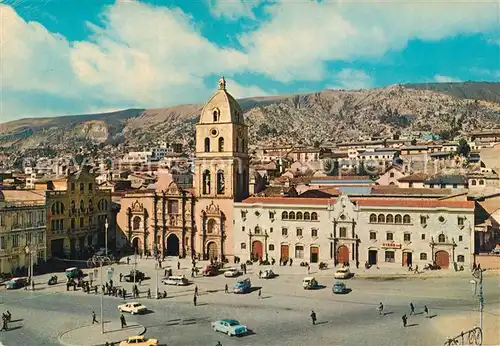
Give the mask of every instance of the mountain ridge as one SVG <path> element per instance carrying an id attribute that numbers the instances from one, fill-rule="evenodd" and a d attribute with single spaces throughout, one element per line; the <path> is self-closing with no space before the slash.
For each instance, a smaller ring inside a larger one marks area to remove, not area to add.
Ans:
<path id="1" fill-rule="evenodd" d="M 461 133 L 466 129 L 491 128 L 500 125 L 500 83 L 478 82 L 459 83 L 435 83 L 395 85 L 383 88 L 355 90 L 324 90 L 320 92 L 243 98 L 238 101 L 245 113 L 245 117 L 250 129 L 251 142 L 268 142 L 272 140 L 279 143 L 300 142 L 304 144 L 322 143 L 333 138 L 343 140 L 355 138 L 361 135 L 384 135 L 408 131 L 429 131 Z M 193 145 L 194 125 L 204 104 L 189 104 L 155 109 L 128 109 L 114 112 L 39 118 L 27 118 L 0 124 L 0 146 L 16 146 L 23 148 L 50 146 L 66 148 L 93 143 L 123 143 L 138 147 L 151 144 L 160 139 L 167 141 L 181 141 L 187 146 Z"/>

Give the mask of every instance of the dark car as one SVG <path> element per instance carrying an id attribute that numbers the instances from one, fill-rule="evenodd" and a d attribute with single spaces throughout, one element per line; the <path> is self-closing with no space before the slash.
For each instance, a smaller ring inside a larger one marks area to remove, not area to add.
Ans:
<path id="1" fill-rule="evenodd" d="M 5 285 L 8 290 L 11 289 L 17 289 L 25 287 L 27 284 L 27 279 L 25 278 L 14 278 L 5 283 Z"/>
<path id="2" fill-rule="evenodd" d="M 138 270 L 132 270 L 130 273 L 124 276 L 124 280 L 127 282 L 134 282 L 134 275 L 135 277 L 135 282 L 142 281 L 144 280 L 146 276 L 145 275 L 144 273 Z"/>

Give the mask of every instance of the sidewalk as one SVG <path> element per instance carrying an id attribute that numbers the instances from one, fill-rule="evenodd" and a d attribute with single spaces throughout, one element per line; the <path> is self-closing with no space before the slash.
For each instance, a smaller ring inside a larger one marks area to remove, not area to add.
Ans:
<path id="1" fill-rule="evenodd" d="M 105 321 L 104 328 L 105 333 L 101 335 L 101 324 L 96 324 L 78 327 L 67 331 L 58 336 L 58 341 L 65 346 L 99 346 L 103 345 L 107 342 L 112 343 L 118 343 L 126 339 L 131 336 L 143 335 L 147 330 L 144 326 L 137 324 L 131 324 L 122 329 L 120 323 L 120 322 Z"/>

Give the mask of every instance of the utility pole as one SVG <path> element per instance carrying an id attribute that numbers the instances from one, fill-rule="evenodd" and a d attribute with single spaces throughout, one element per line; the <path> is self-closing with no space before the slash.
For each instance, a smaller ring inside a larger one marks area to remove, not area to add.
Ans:
<path id="1" fill-rule="evenodd" d="M 108 256 L 108 228 L 109 226 L 107 217 L 106 216 L 105 225 L 105 256 Z"/>
<path id="2" fill-rule="evenodd" d="M 479 293 L 479 301 L 480 307 L 479 305 L 480 311 L 480 327 L 482 331 L 483 329 L 483 315 L 484 305 L 483 286 L 483 270 L 480 270 L 479 285 L 480 290 Z"/>
<path id="3" fill-rule="evenodd" d="M 104 291 L 101 292 L 100 306 L 100 310 L 101 326 L 101 334 L 104 334 L 104 328 L 103 309 L 103 301 Z M 100 278 L 100 283 L 101 289 L 103 286 L 103 260 L 101 257 L 100 264 L 101 273 Z"/>
<path id="4" fill-rule="evenodd" d="M 156 280 L 156 299 L 159 299 L 159 293 L 158 276 L 158 268 L 159 270 L 158 262 L 155 263 Z"/>
<path id="5" fill-rule="evenodd" d="M 136 278 L 137 264 L 137 250 L 135 247 L 134 252 L 134 286 L 136 282 Z"/>

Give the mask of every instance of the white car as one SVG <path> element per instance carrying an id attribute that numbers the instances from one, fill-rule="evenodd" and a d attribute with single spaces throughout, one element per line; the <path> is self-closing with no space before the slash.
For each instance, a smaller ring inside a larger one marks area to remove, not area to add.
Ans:
<path id="1" fill-rule="evenodd" d="M 166 285 L 170 285 L 183 286 L 189 285 L 189 283 L 188 279 L 184 276 L 170 276 L 170 277 L 162 279 L 162 283 Z"/>
<path id="2" fill-rule="evenodd" d="M 349 279 L 352 275 L 352 274 L 348 268 L 342 268 L 340 269 L 339 269 L 335 272 L 334 277 L 336 279 Z"/>
<path id="3" fill-rule="evenodd" d="M 225 333 L 229 336 L 236 336 L 246 334 L 248 331 L 247 327 L 243 325 L 241 325 L 238 321 L 230 319 L 222 319 L 224 320 L 219 320 L 211 323 L 211 325 L 214 331 L 219 332 Z"/>
<path id="4" fill-rule="evenodd" d="M 118 310 L 121 312 L 127 312 L 133 315 L 135 314 L 139 314 L 143 313 L 147 311 L 147 308 L 141 304 L 137 302 L 130 302 L 118 306 Z"/>
<path id="5" fill-rule="evenodd" d="M 270 279 L 275 277 L 277 275 L 270 269 L 266 269 L 260 273 L 260 278 L 263 279 Z"/>
<path id="6" fill-rule="evenodd" d="M 230 268 L 224 272 L 224 276 L 227 277 L 236 277 L 242 274 L 242 273 L 239 269 L 235 268 Z"/>

